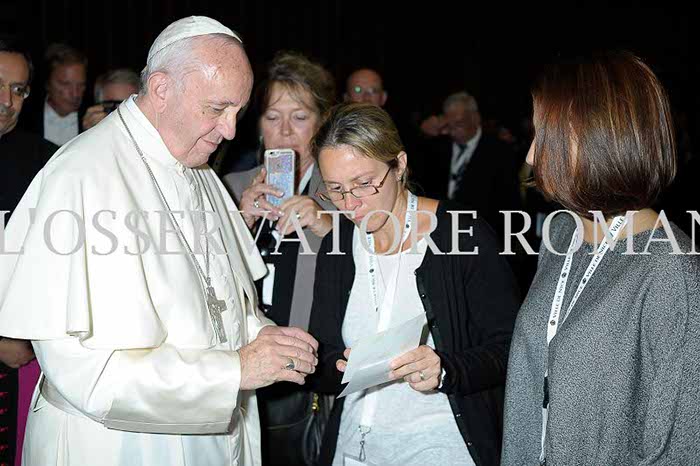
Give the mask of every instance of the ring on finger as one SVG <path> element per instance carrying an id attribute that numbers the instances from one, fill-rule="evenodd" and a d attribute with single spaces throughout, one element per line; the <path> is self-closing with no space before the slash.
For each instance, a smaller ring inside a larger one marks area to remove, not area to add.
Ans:
<path id="1" fill-rule="evenodd" d="M 423 371 L 419 371 L 419 376 L 421 381 L 425 381 L 426 379 L 426 377 Z"/>
<path id="2" fill-rule="evenodd" d="M 260 204 L 258 200 L 259 199 L 255 199 L 253 203 L 254 208 L 258 209 L 260 208 Z"/>
<path id="3" fill-rule="evenodd" d="M 297 220 L 299 220 L 301 218 L 301 214 L 297 212 L 295 214 Z"/>
<path id="4" fill-rule="evenodd" d="M 293 359 L 289 357 L 289 361 L 283 368 L 287 370 L 294 370 L 295 368 L 295 363 Z"/>

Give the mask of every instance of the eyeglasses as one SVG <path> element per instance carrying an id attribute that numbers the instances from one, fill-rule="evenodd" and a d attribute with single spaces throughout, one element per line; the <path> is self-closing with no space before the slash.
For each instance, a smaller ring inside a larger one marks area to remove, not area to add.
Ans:
<path id="1" fill-rule="evenodd" d="M 370 87 L 364 88 L 360 86 L 353 86 L 352 90 L 354 94 L 359 95 L 363 94 L 367 94 L 372 96 L 375 95 L 380 94 L 384 91 L 380 88 Z"/>
<path id="2" fill-rule="evenodd" d="M 6 87 L 9 87 L 10 92 L 16 97 L 23 99 L 25 99 L 29 96 L 30 92 L 30 88 L 28 85 L 20 84 L 6 84 L 0 80 L 0 92 L 4 91 Z"/>
<path id="3" fill-rule="evenodd" d="M 359 199 L 371 196 L 377 194 L 385 182 L 389 173 L 390 173 L 392 169 L 390 167 L 378 185 L 367 185 L 356 187 L 346 191 L 329 191 L 317 192 L 317 195 L 322 199 L 326 201 L 330 201 L 332 202 L 344 200 L 346 194 L 349 193 L 353 195 L 356 199 Z"/>

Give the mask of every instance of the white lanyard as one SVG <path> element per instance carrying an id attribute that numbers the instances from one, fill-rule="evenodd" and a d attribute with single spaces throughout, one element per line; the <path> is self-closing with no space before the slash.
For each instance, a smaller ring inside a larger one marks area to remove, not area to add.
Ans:
<path id="1" fill-rule="evenodd" d="M 547 338 L 546 365 L 544 377 L 544 395 L 542 413 L 542 424 L 541 445 L 540 464 L 545 464 L 545 443 L 548 418 L 549 397 L 548 378 L 548 356 L 550 343 L 557 333 L 559 325 L 563 324 L 610 247 L 607 236 L 601 242 L 572 297 L 565 314 L 562 317 L 561 312 L 567 284 L 577 243 L 579 242 L 579 232 L 577 227 L 573 234 L 558 281 L 547 325 Z M 613 241 L 618 237 L 626 223 L 626 217 L 618 216 L 613 219 L 609 232 Z"/>
<path id="2" fill-rule="evenodd" d="M 403 246 L 409 235 L 413 220 L 413 212 L 417 211 L 418 203 L 418 198 L 409 191 L 407 201 L 407 206 L 403 234 L 398 251 L 397 266 L 393 274 L 387 282 L 384 297 L 380 308 L 378 293 L 378 261 L 376 257 L 373 234 L 367 233 L 366 237 L 369 248 L 368 255 L 368 271 L 371 293 L 372 304 L 374 309 L 378 314 L 379 319 L 377 328 L 378 332 L 384 331 L 389 327 L 400 271 L 402 252 Z M 370 432 L 377 403 L 377 388 L 370 388 L 364 392 L 362 413 L 359 428 L 361 435 L 359 460 L 365 461 L 364 440 L 365 436 Z"/>

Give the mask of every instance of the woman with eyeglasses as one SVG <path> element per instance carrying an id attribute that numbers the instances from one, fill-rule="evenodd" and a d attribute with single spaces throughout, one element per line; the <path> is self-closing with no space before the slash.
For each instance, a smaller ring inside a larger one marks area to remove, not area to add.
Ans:
<path id="1" fill-rule="evenodd" d="M 414 465 L 498 465 L 500 456 L 502 394 L 510 338 L 518 304 L 515 281 L 505 261 L 498 254 L 496 237 L 486 223 L 463 212 L 454 203 L 415 196 L 408 188 L 407 156 L 392 120 L 384 110 L 368 104 L 344 104 L 333 108 L 313 139 L 312 146 L 326 189 L 318 194 L 344 212 L 338 228 L 324 238 L 318 255 L 310 331 L 320 341 L 318 373 L 311 381 L 324 392 L 339 393 L 348 356 L 356 342 L 424 314 L 428 322 L 419 347 L 393 360 L 391 382 L 338 399 L 334 405 L 324 439 L 321 464 Z"/>

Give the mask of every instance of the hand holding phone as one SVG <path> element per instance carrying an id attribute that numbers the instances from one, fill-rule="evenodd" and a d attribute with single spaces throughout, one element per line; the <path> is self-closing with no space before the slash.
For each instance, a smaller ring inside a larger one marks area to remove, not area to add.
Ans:
<path id="1" fill-rule="evenodd" d="M 266 177 L 266 183 L 283 192 L 282 198 L 271 195 L 266 195 L 268 203 L 278 207 L 286 200 L 294 196 L 295 192 L 295 152 L 291 149 L 271 149 L 264 152 L 264 161 L 267 174 Z"/>

